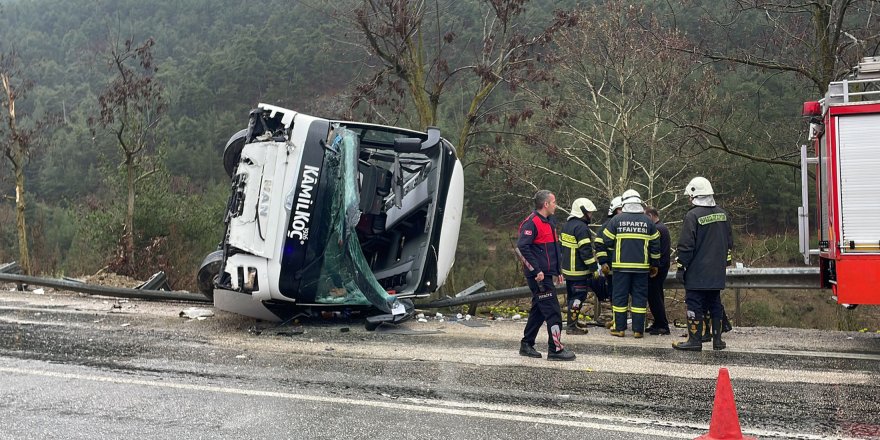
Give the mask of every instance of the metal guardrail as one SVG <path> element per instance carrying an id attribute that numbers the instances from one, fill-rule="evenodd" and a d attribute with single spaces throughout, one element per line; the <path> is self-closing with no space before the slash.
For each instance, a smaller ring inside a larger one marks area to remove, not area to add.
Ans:
<path id="1" fill-rule="evenodd" d="M 733 268 L 727 270 L 726 290 L 751 289 L 820 289 L 820 277 L 819 268 L 809 267 L 797 268 Z M 466 296 L 445 298 L 415 305 L 419 308 L 439 308 L 528 297 L 532 294 L 527 286 L 479 293 Z M 670 272 L 664 284 L 664 288 L 674 290 L 684 288 L 675 278 L 675 272 Z M 565 291 L 565 284 L 556 285 L 557 293 Z"/>
<path id="2" fill-rule="evenodd" d="M 204 303 L 210 301 L 204 295 L 183 292 L 143 289 L 133 289 L 96 285 L 60 279 L 43 278 L 6 273 L 0 273 L 0 281 L 40 286 L 95 295 L 165 301 L 183 301 Z"/>
<path id="3" fill-rule="evenodd" d="M 19 274 L 21 273 L 20 265 L 16 262 L 0 264 L 0 273 Z"/>
<path id="4" fill-rule="evenodd" d="M 164 282 L 164 277 L 155 278 L 143 285 L 146 289 L 131 289 L 87 284 L 69 280 L 33 277 L 4 272 L 2 269 L 13 269 L 12 265 L 2 265 L 0 269 L 0 281 L 41 286 L 90 294 L 116 297 L 135 298 L 151 300 L 171 300 L 201 302 L 211 302 L 201 294 L 180 291 L 150 290 Z M 733 268 L 727 270 L 726 290 L 755 289 L 820 289 L 820 269 L 812 267 L 803 268 Z M 446 298 L 415 305 L 419 308 L 440 308 L 528 297 L 532 294 L 527 286 Z M 667 277 L 663 288 L 673 290 L 682 288 L 673 271 Z M 565 292 L 565 284 L 556 285 L 557 292 Z"/>

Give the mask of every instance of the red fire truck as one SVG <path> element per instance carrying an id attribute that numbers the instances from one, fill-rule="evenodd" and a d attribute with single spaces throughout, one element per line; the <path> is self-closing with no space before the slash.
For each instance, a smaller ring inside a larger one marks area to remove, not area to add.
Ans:
<path id="1" fill-rule="evenodd" d="M 803 114 L 810 117 L 809 137 L 817 157 L 807 157 L 807 146 L 801 146 L 801 169 L 803 206 L 799 207 L 800 248 L 808 265 L 811 255 L 818 255 L 822 288 L 831 288 L 839 303 L 847 305 L 880 304 L 880 57 L 864 58 L 848 79 L 831 83 L 824 99 L 804 103 Z M 818 249 L 811 249 L 808 200 L 808 167 L 813 167 L 816 180 L 816 217 L 818 224 Z"/>

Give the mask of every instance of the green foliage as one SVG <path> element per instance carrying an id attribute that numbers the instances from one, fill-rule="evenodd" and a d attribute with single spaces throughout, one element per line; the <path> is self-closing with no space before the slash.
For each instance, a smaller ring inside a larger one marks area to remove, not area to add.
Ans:
<path id="1" fill-rule="evenodd" d="M 106 266 L 109 260 L 115 253 L 115 247 L 122 232 L 123 205 L 94 201 L 94 204 L 72 209 L 76 229 L 67 252 L 63 264 L 67 272 L 75 274 L 92 273 Z"/>
<path id="2" fill-rule="evenodd" d="M 32 155 L 28 170 L 31 226 L 38 271 L 74 274 L 93 273 L 114 260 L 122 233 L 124 198 L 116 189 L 120 154 L 112 139 L 93 135 L 85 121 L 97 111 L 97 97 L 113 73 L 94 55 L 112 31 L 131 36 L 136 42 L 155 37 L 156 77 L 163 87 L 170 107 L 155 136 L 166 140 L 162 173 L 138 189 L 135 228 L 144 271 L 166 269 L 176 287 L 194 290 L 193 277 L 202 257 L 216 248 L 223 232 L 222 218 L 230 183 L 222 167 L 223 147 L 231 135 L 247 125 L 247 112 L 261 101 L 323 116 L 338 116 L 346 111 L 352 83 L 369 76 L 356 45 L 357 34 L 313 4 L 272 0 L 258 4 L 228 0 L 93 1 L 6 0 L 0 10 L 0 51 L 14 43 L 35 86 L 18 108 L 37 119 L 53 113 L 62 121 L 46 135 L 46 145 Z M 483 279 L 491 290 L 523 285 L 522 272 L 511 251 L 516 225 L 531 209 L 530 197 L 538 187 L 554 190 L 562 207 L 578 196 L 590 197 L 603 213 L 609 195 L 527 167 L 535 164 L 562 171 L 596 186 L 592 178 L 526 138 L 505 135 L 511 128 L 501 120 L 498 132 L 476 133 L 465 169 L 467 202 L 454 269 L 441 293 L 451 295 Z M 796 240 L 789 234 L 796 226 L 795 206 L 799 203 L 799 177 L 794 170 L 710 152 L 694 151 L 680 158 L 690 173 L 710 176 L 719 198 L 737 223 L 735 260 L 758 266 L 795 265 L 800 261 Z M 813 85 L 789 75 L 717 64 L 705 73 L 716 80 L 710 91 L 719 98 L 713 112 L 733 127 L 748 129 L 735 138 L 738 147 L 752 153 L 766 153 L 776 146 L 787 149 L 804 141 L 805 124 L 798 113 L 801 101 L 816 98 Z M 741 21 L 734 36 L 712 27 L 700 17 L 703 11 L 725 18 L 726 2 L 691 1 L 693 13 L 671 15 L 672 2 L 634 2 L 666 20 L 725 49 L 756 45 L 770 28 L 764 17 Z M 482 3 L 472 0 L 449 3 L 449 20 L 440 26 L 454 31 L 461 48 L 448 54 L 452 67 L 479 57 L 482 31 Z M 744 301 L 743 318 L 762 325 L 791 325 L 798 313 L 870 328 L 860 310 L 839 316 L 814 298 L 811 311 L 793 308 L 791 313 L 761 297 Z M 481 81 L 475 74 L 456 82 L 437 109 L 443 136 L 454 139 L 465 120 L 464 96 Z M 578 7 L 577 1 L 529 1 L 516 30 L 532 35 L 549 26 L 555 10 Z M 0 263 L 17 258 L 12 204 L 0 201 Z M 670 196 L 658 201 L 665 221 L 676 222 L 689 205 L 675 196 L 691 175 L 669 178 Z M 571 84 L 564 87 L 555 82 L 531 90 L 528 84 L 505 84 L 503 88 L 549 96 L 553 103 L 576 92 Z M 571 137 L 558 133 L 541 117 L 520 119 L 519 124 L 563 146 Z M 513 95 L 501 89 L 484 105 L 485 118 Z M 14 195 L 5 167 L 0 172 L 0 194 Z M 703 102 L 698 89 L 683 111 Z M 695 79 L 683 76 L 670 78 L 687 86 Z M 644 64 L 659 67 L 660 59 L 648 57 Z M 665 151 L 683 146 L 670 139 Z M 400 114 L 400 123 L 413 118 Z M 643 93 L 658 91 L 644 86 Z M 547 73 L 558 79 L 560 71 Z"/>
<path id="3" fill-rule="evenodd" d="M 464 217 L 462 221 L 455 261 L 452 271 L 445 284 L 441 289 L 441 295 L 453 295 L 481 280 L 486 282 L 487 290 L 493 290 L 516 286 L 524 283 L 521 269 L 512 251 L 512 231 L 492 229 L 478 224 L 474 217 Z"/>
<path id="4" fill-rule="evenodd" d="M 158 270 L 164 270 L 176 287 L 183 289 L 195 289 L 194 272 L 204 255 L 214 250 L 222 237 L 223 227 L 222 221 L 228 189 L 225 184 L 211 186 L 198 192 L 187 179 L 163 174 L 138 190 L 135 230 L 140 232 L 136 238 L 136 255 L 139 263 L 136 269 L 141 277 L 146 277 Z M 67 271 L 74 273 L 91 272 L 110 263 L 113 256 L 118 256 L 125 206 L 124 200 L 116 198 L 105 203 L 99 202 L 74 209 L 76 228 L 64 266 Z"/>

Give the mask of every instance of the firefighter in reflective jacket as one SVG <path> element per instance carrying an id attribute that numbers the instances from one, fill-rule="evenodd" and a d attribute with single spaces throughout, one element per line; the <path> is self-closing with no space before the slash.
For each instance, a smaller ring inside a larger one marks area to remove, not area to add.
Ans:
<path id="1" fill-rule="evenodd" d="M 566 322 L 566 334 L 586 334 L 588 330 L 577 327 L 577 320 L 581 305 L 585 303 L 590 282 L 594 275 L 598 276 L 596 260 L 593 249 L 594 234 L 589 227 L 592 212 L 597 211 L 595 206 L 588 198 L 578 198 L 573 202 L 569 217 L 560 234 L 560 242 L 562 254 L 561 267 L 566 283 L 568 312 Z"/>
<path id="2" fill-rule="evenodd" d="M 556 208 L 555 195 L 546 190 L 540 190 L 534 195 L 535 209 L 520 225 L 518 232 L 517 250 L 521 256 L 525 278 L 532 292 L 532 303 L 521 344 L 519 353 L 523 356 L 541 358 L 541 354 L 534 348 L 537 335 L 543 323 L 546 322 L 548 334 L 548 360 L 574 360 L 576 355 L 561 344 L 561 309 L 557 298 L 553 277 L 561 278 L 559 259 L 559 249 L 556 234 L 556 226 L 552 218 Z"/>
<path id="3" fill-rule="evenodd" d="M 635 190 L 627 190 L 622 196 L 623 209 L 621 213 L 614 217 L 603 231 L 605 248 L 608 254 L 598 261 L 606 267 L 609 263 L 613 269 L 612 309 L 614 316 L 614 327 L 610 332 L 611 336 L 624 337 L 627 324 L 627 311 L 632 311 L 632 329 L 634 337 L 639 338 L 643 337 L 647 310 L 648 281 L 650 276 L 657 275 L 660 256 L 660 235 L 653 222 L 645 213 L 640 196 Z M 627 307 L 631 298 L 631 307 Z"/>
<path id="4" fill-rule="evenodd" d="M 694 206 L 686 213 L 677 247 L 677 255 L 678 269 L 675 277 L 684 285 L 688 325 L 688 338 L 686 342 L 673 343 L 673 347 L 680 350 L 702 351 L 702 341 L 703 319 L 706 312 L 711 313 L 713 350 L 721 350 L 727 347 L 721 338 L 722 330 L 723 308 L 720 298 L 720 292 L 724 289 L 726 280 L 726 266 L 731 262 L 732 230 L 726 211 L 716 205 L 714 198 L 714 192 L 709 181 L 702 177 L 696 177 L 688 183 L 685 191 Z"/>

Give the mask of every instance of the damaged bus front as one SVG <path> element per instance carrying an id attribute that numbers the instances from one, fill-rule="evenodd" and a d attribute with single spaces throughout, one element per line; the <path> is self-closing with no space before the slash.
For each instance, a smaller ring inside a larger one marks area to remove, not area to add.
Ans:
<path id="1" fill-rule="evenodd" d="M 463 170 L 452 145 L 434 128 L 421 132 L 379 125 L 318 118 L 262 103 L 251 113 L 248 128 L 237 133 L 228 141 L 222 161 L 233 182 L 225 216 L 225 234 L 219 249 L 206 257 L 198 274 L 199 288 L 220 309 L 268 320 L 284 320 L 298 313 L 313 313 L 321 310 L 368 309 L 376 313 L 368 319 L 368 328 L 385 321 L 398 322 L 411 317 L 413 297 L 427 296 L 443 285 L 452 266 L 460 227 L 463 198 Z"/>

